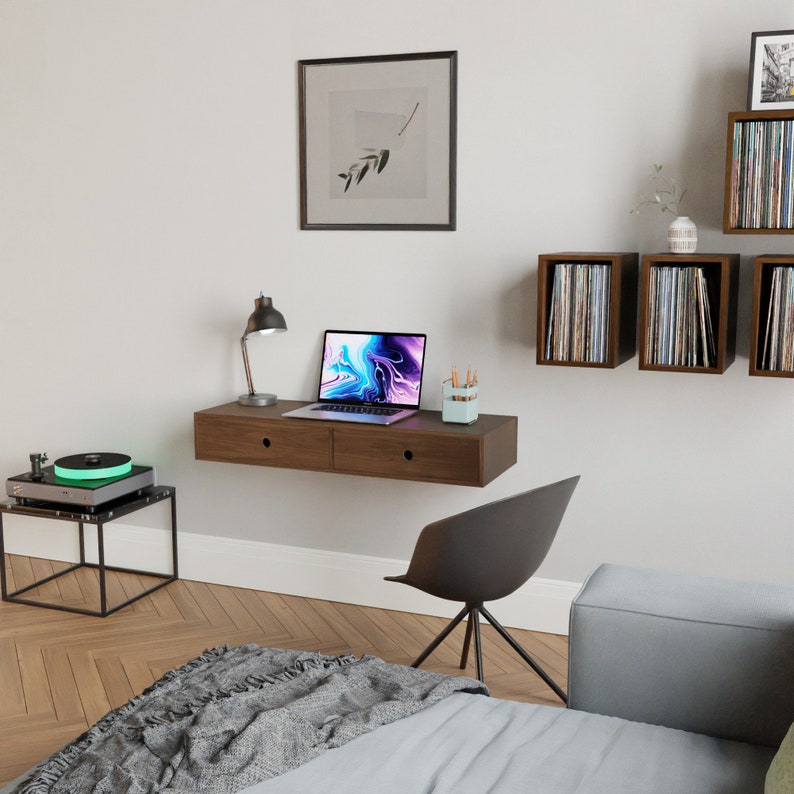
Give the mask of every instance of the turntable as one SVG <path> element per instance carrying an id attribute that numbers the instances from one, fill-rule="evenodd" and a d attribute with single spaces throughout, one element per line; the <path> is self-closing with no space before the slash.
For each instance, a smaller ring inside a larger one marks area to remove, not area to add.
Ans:
<path id="1" fill-rule="evenodd" d="M 15 498 L 19 504 L 52 503 L 70 505 L 80 505 L 92 509 L 107 502 L 127 496 L 155 483 L 155 473 L 153 467 L 133 465 L 129 456 L 123 454 L 102 452 L 73 455 L 60 458 L 51 466 L 41 466 L 47 459 L 46 453 L 30 453 L 31 471 L 6 479 L 6 494 Z"/>

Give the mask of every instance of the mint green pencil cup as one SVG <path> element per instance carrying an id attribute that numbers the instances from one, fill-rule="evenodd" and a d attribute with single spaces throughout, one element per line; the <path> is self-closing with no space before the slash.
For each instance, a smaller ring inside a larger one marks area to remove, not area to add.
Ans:
<path id="1" fill-rule="evenodd" d="M 442 421 L 450 423 L 471 424 L 477 421 L 478 415 L 478 385 L 456 388 L 446 382 L 442 387 Z"/>

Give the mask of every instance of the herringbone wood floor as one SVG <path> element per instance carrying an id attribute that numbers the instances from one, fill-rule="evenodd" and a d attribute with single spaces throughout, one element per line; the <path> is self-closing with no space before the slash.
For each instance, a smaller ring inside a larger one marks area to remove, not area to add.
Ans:
<path id="1" fill-rule="evenodd" d="M 337 653 L 374 654 L 390 662 L 409 664 L 446 623 L 446 619 L 182 580 L 177 581 L 104 619 L 0 601 L 0 786 L 75 737 L 111 709 L 116 708 L 164 674 L 213 646 L 252 643 L 268 646 Z M 483 626 L 484 672 L 494 697 L 561 705 L 558 700 L 488 626 Z M 98 608 L 98 583 L 95 570 L 83 569 L 39 588 L 39 598 Z M 513 634 L 565 689 L 567 669 L 567 637 L 523 631 Z M 41 579 L 59 565 L 33 558 L 8 556 L 9 589 Z M 460 627 L 425 663 L 424 668 L 457 675 L 463 631 Z M 110 604 L 119 603 L 148 586 L 143 577 L 118 573 L 108 585 Z M 464 674 L 475 676 L 472 659 Z"/>

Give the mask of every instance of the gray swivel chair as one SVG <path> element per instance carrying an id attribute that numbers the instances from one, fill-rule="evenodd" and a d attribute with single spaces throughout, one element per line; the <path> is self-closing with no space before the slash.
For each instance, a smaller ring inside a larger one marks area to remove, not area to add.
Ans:
<path id="1" fill-rule="evenodd" d="M 505 498 L 429 524 L 420 533 L 406 574 L 384 579 L 403 583 L 444 599 L 462 602 L 466 605 L 411 665 L 418 668 L 464 618 L 468 618 L 460 665 L 460 670 L 466 667 L 472 634 L 474 638 L 477 677 L 484 682 L 479 621 L 480 613 L 555 693 L 566 704 L 567 696 L 533 658 L 486 609 L 484 602 L 502 598 L 514 592 L 533 575 L 547 555 L 579 478 L 575 477 Z"/>

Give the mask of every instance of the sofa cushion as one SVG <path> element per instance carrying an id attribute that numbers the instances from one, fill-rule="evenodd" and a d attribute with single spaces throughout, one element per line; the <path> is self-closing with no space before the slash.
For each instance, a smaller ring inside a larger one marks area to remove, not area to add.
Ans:
<path id="1" fill-rule="evenodd" d="M 778 747 L 794 717 L 794 676 L 790 675 L 794 651 L 794 587 L 727 580 L 604 564 L 592 573 L 572 604 L 569 661 L 569 704 L 572 708 L 692 731 L 718 737 Z"/>

